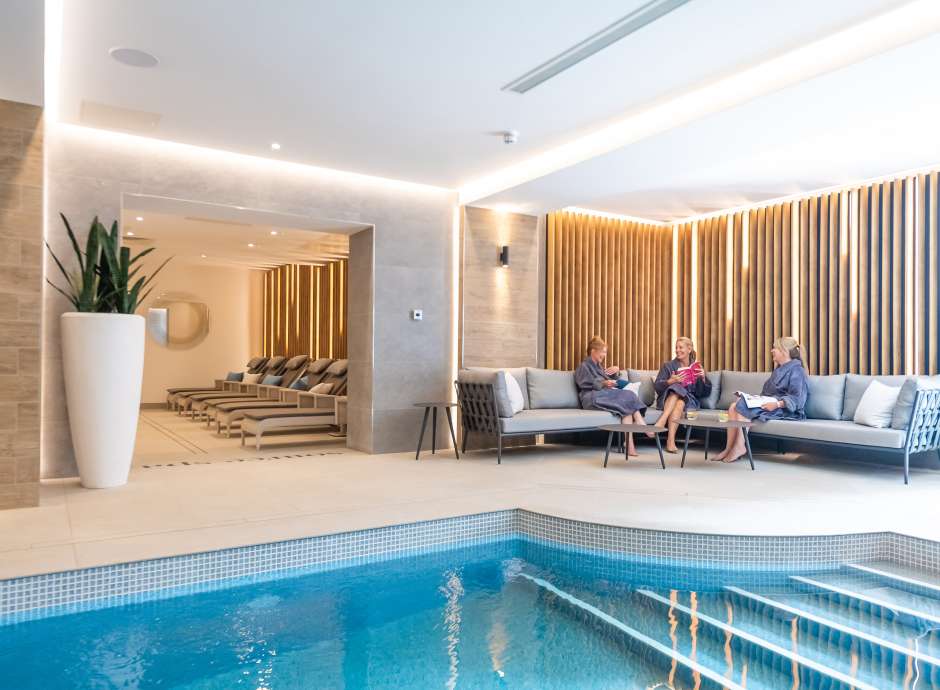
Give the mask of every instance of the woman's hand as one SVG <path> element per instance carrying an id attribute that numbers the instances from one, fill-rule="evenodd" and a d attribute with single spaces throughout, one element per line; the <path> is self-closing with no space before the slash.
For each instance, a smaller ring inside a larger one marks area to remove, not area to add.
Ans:
<path id="1" fill-rule="evenodd" d="M 766 411 L 772 412 L 773 411 L 779 409 L 779 402 L 769 402 L 762 405 L 761 407 Z"/>
<path id="2" fill-rule="evenodd" d="M 607 375 L 609 376 L 617 374 L 620 370 L 621 369 L 617 366 L 613 365 L 608 367 L 604 370 Z"/>
<path id="3" fill-rule="evenodd" d="M 678 374 L 673 374 L 667 381 L 667 383 L 671 384 L 675 384 L 680 383 L 683 381 L 683 377 Z"/>
<path id="4" fill-rule="evenodd" d="M 604 387 L 607 388 L 612 388 L 616 386 L 617 382 L 614 380 L 608 380 L 604 381 Z"/>

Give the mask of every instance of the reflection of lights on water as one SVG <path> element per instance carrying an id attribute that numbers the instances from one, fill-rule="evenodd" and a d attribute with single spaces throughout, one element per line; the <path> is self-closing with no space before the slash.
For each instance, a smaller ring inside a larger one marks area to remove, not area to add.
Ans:
<path id="1" fill-rule="evenodd" d="M 453 690 L 457 683 L 459 658 L 457 652 L 459 642 L 461 618 L 461 608 L 460 599 L 464 593 L 464 589 L 458 573 L 454 571 L 445 572 L 446 581 L 440 590 L 447 600 L 444 615 L 444 621 L 447 632 L 447 652 L 449 660 L 449 677 L 447 683 L 447 689 Z"/>

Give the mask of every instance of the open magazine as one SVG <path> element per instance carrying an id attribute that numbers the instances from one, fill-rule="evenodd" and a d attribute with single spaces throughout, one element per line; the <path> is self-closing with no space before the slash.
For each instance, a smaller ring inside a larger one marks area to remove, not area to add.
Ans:
<path id="1" fill-rule="evenodd" d="M 768 403 L 772 403 L 777 404 L 778 399 L 770 396 L 754 395 L 748 394 L 741 391 L 736 391 L 736 395 L 737 395 L 744 399 L 746 406 L 752 409 L 761 407 Z"/>

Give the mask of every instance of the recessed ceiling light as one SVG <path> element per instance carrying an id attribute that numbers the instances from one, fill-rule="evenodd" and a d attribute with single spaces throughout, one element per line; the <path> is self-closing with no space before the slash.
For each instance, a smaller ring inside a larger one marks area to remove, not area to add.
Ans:
<path id="1" fill-rule="evenodd" d="M 136 219 L 136 221 L 140 222 L 144 221 L 144 218 L 141 216 L 137 216 Z"/>
<path id="2" fill-rule="evenodd" d="M 154 55 L 138 49 L 115 46 L 108 50 L 111 57 L 122 64 L 133 67 L 146 68 L 153 68 L 160 62 Z"/>
<path id="3" fill-rule="evenodd" d="M 253 243 L 248 243 L 247 247 L 248 246 L 250 248 L 254 248 L 255 246 L 255 244 Z"/>
<path id="4" fill-rule="evenodd" d="M 127 231 L 126 234 L 126 236 L 133 236 L 136 234 L 132 231 Z"/>
<path id="5" fill-rule="evenodd" d="M 277 151 L 281 149 L 281 145 L 277 142 L 272 142 L 271 144 L 271 148 L 273 151 Z"/>
<path id="6" fill-rule="evenodd" d="M 201 258 L 205 259 L 206 257 L 207 259 L 207 255 L 205 254 L 201 254 Z"/>
<path id="7" fill-rule="evenodd" d="M 279 234 L 277 230 L 271 230 L 270 233 L 270 235 L 275 236 Z"/>

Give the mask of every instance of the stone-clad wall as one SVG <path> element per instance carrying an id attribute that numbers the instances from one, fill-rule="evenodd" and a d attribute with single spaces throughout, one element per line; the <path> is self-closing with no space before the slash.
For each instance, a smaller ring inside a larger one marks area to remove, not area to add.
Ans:
<path id="1" fill-rule="evenodd" d="M 0 509 L 37 505 L 40 467 L 40 297 L 42 286 L 42 238 L 43 154 L 42 109 L 36 106 L 0 100 Z"/>

